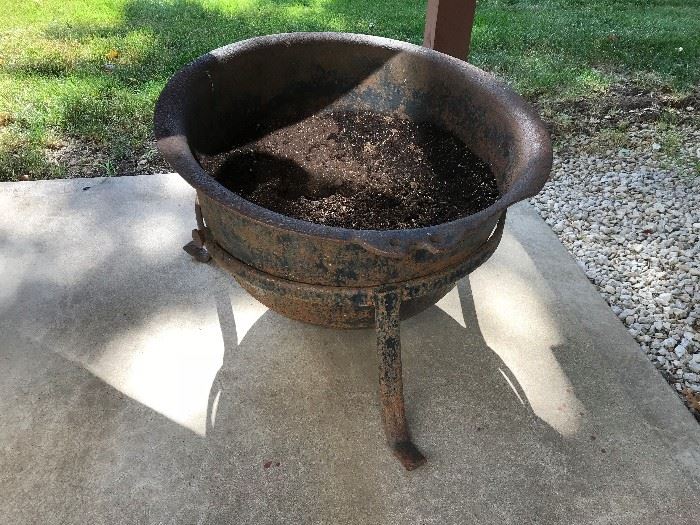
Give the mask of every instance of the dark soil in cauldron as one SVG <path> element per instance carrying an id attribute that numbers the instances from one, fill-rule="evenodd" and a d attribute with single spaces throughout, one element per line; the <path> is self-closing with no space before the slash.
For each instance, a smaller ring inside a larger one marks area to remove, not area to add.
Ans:
<path id="1" fill-rule="evenodd" d="M 200 160 L 203 166 L 223 185 L 248 200 L 266 208 L 291 217 L 325 225 L 356 229 L 401 229 L 431 226 L 473 214 L 491 205 L 499 196 L 495 180 L 488 165 L 473 154 L 452 134 L 429 123 L 418 123 L 394 116 L 365 112 L 334 112 L 313 116 L 289 126 L 278 129 L 258 140 L 224 154 Z"/>

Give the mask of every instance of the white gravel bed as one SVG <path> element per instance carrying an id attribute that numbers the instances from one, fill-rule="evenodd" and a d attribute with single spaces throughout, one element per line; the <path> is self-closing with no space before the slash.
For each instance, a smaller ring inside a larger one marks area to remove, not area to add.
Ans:
<path id="1" fill-rule="evenodd" d="M 566 140 L 566 145 L 556 152 L 552 177 L 543 191 L 531 201 L 569 250 L 649 358 L 675 388 L 687 396 L 700 394 L 700 176 L 694 174 L 700 160 L 700 131 L 689 127 L 680 130 L 683 141 L 680 154 L 671 159 L 665 156 L 655 139 L 655 131 L 649 127 L 633 127 L 627 133 L 632 148 L 590 152 L 591 137 L 579 135 Z"/>

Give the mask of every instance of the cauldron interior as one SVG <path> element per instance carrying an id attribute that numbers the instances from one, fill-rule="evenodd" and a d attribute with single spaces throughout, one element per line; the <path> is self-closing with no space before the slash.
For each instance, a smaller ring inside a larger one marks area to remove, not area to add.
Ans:
<path id="1" fill-rule="evenodd" d="M 237 53 L 227 53 L 227 47 L 209 53 L 188 70 L 183 82 L 189 92 L 189 102 L 184 117 L 187 138 L 195 156 L 222 153 L 263 135 L 277 127 L 301 120 L 315 113 L 336 110 L 366 110 L 400 115 L 418 121 L 429 121 L 452 132 L 480 157 L 491 164 L 501 193 L 506 193 L 514 180 L 508 178 L 508 167 L 513 159 L 521 156 L 513 105 L 499 93 L 492 91 L 481 75 L 467 74 L 452 63 L 434 60 L 433 54 L 423 53 L 416 47 L 407 50 L 371 45 L 363 39 L 327 40 L 278 38 L 262 46 L 256 41 L 242 48 L 238 43 Z"/>
<path id="2" fill-rule="evenodd" d="M 537 193 L 547 179 L 551 163 L 551 143 L 542 122 L 523 99 L 488 74 L 460 60 L 414 45 L 373 36 L 336 33 L 296 33 L 259 37 L 214 50 L 182 69 L 173 77 L 161 94 L 155 113 L 155 130 L 159 148 L 172 167 L 197 189 L 202 214 L 213 238 L 227 253 L 242 262 L 275 277 L 315 285 L 364 287 L 403 282 L 440 272 L 462 263 L 486 242 L 509 205 Z M 478 213 L 430 227 L 400 230 L 352 230 L 310 223 L 275 213 L 249 202 L 223 187 L 197 163 L 203 156 L 221 154 L 283 126 L 320 112 L 360 110 L 397 115 L 417 121 L 428 121 L 455 134 L 477 155 L 490 164 L 502 196 L 492 205 Z"/>

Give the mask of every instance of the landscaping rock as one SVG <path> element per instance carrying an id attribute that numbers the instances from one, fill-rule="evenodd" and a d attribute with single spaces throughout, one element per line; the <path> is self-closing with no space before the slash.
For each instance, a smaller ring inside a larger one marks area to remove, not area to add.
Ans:
<path id="1" fill-rule="evenodd" d="M 626 144 L 623 148 L 601 150 L 594 147 L 597 132 L 578 132 L 556 143 L 552 176 L 542 192 L 531 200 L 541 215 L 568 248 L 591 282 L 595 285 L 648 357 L 663 373 L 680 394 L 687 387 L 696 393 L 700 366 L 700 229 L 700 177 L 696 151 L 700 136 L 698 126 L 688 125 L 679 132 L 681 143 L 677 152 L 672 156 L 663 145 L 664 132 L 653 125 L 632 126 L 626 133 Z"/>

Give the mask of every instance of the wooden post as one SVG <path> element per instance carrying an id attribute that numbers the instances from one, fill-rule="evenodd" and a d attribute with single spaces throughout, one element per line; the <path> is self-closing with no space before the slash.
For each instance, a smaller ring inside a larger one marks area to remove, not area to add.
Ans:
<path id="1" fill-rule="evenodd" d="M 477 0 L 428 0 L 424 38 L 424 46 L 450 55 L 465 61 L 468 55 L 472 28 Z"/>

